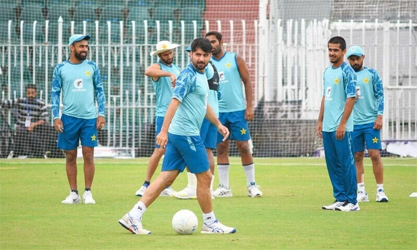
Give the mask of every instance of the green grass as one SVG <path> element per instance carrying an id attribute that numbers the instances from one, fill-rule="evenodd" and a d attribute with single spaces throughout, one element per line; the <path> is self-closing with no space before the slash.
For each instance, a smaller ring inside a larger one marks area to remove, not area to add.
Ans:
<path id="1" fill-rule="evenodd" d="M 198 232 L 187 236 L 177 235 L 171 227 L 171 219 L 176 211 L 186 208 L 195 212 L 199 219 L 199 231 L 202 223 L 201 213 L 197 201 L 186 201 L 160 196 L 143 217 L 144 227 L 152 231 L 152 236 L 132 235 L 118 224 L 118 220 L 139 200 L 133 195 L 142 183 L 145 175 L 147 158 L 141 158 L 132 160 L 96 159 L 96 174 L 92 191 L 97 205 L 64 205 L 60 203 L 68 194 L 68 185 L 65 172 L 64 159 L 54 160 L 0 160 L 0 249 L 204 249 L 381 249 L 417 249 L 417 198 L 409 198 L 410 193 L 417 192 L 417 159 L 384 158 L 385 170 L 385 187 L 390 203 L 374 203 L 376 187 L 369 159 L 365 162 L 365 180 L 371 203 L 360 203 L 361 211 L 350 213 L 321 210 L 321 206 L 333 202 L 331 186 L 323 158 L 284 158 L 256 159 L 256 178 L 264 194 L 263 198 L 252 199 L 246 196 L 246 179 L 238 159 L 233 158 L 230 176 L 234 197 L 213 200 L 215 215 L 225 224 L 237 228 L 237 233 L 229 235 L 203 235 Z M 178 191 L 186 184 L 186 175 L 182 173 L 172 187 Z M 79 191 L 84 188 L 82 163 L 79 159 Z"/>

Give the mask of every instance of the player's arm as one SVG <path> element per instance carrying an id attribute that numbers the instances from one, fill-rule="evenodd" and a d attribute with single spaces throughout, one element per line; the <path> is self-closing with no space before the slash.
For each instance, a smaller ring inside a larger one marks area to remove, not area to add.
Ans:
<path id="1" fill-rule="evenodd" d="M 373 85 L 374 89 L 375 97 L 377 100 L 377 118 L 374 124 L 373 128 L 378 130 L 382 129 L 383 123 L 384 102 L 384 90 L 382 80 L 379 75 L 377 71 L 373 71 L 374 75 L 373 76 Z"/>
<path id="2" fill-rule="evenodd" d="M 161 71 L 161 66 L 157 63 L 155 63 L 148 67 L 145 71 L 145 75 L 149 77 L 152 77 L 153 81 L 157 82 L 159 78 L 162 77 L 170 77 L 171 79 L 171 84 L 174 88 L 176 81 L 177 78 L 173 73 L 162 70 Z"/>
<path id="3" fill-rule="evenodd" d="M 175 114 L 178 108 L 181 103 L 178 99 L 174 98 L 172 98 L 172 99 L 165 115 L 163 125 L 162 125 L 160 133 L 157 135 L 156 140 L 157 144 L 162 148 L 165 148 L 168 141 L 168 129 Z"/>
<path id="4" fill-rule="evenodd" d="M 338 140 L 342 140 L 345 136 L 346 128 L 346 124 L 353 110 L 354 105 L 356 100 L 356 87 L 357 77 L 352 68 L 350 67 L 346 67 L 344 71 L 344 84 L 346 95 L 346 100 L 343 114 L 340 122 L 337 128 L 336 133 L 336 139 Z"/>
<path id="5" fill-rule="evenodd" d="M 322 99 L 320 108 L 319 115 L 316 128 L 316 133 L 319 138 L 321 138 L 323 137 L 322 132 L 322 127 L 324 112 L 324 106 L 325 96 L 323 96 Z"/>
<path id="6" fill-rule="evenodd" d="M 102 129 L 105 125 L 105 103 L 106 103 L 103 85 L 101 81 L 100 72 L 98 66 L 94 63 L 95 70 L 93 82 L 95 86 L 95 93 L 98 106 L 98 115 L 96 123 L 96 128 L 98 129 Z"/>
<path id="7" fill-rule="evenodd" d="M 254 115 L 253 106 L 253 87 L 250 78 L 248 69 L 246 63 L 244 59 L 238 55 L 237 54 L 236 58 L 239 71 L 241 77 L 245 87 L 246 102 L 246 106 L 245 119 L 249 121 L 253 119 Z"/>
<path id="8" fill-rule="evenodd" d="M 61 120 L 59 116 L 60 102 L 60 97 L 62 84 L 62 80 L 60 74 L 60 68 L 58 65 L 54 70 L 52 82 L 51 99 L 51 106 L 54 123 L 54 127 L 56 131 L 61 132 L 63 132 L 64 128 Z"/>
<path id="9" fill-rule="evenodd" d="M 227 127 L 223 126 L 223 124 L 221 123 L 212 109 L 210 105 L 207 105 L 207 108 L 205 118 L 217 127 L 219 133 L 223 135 L 224 137 L 222 141 L 224 141 L 228 138 L 229 134 L 229 131 Z"/>

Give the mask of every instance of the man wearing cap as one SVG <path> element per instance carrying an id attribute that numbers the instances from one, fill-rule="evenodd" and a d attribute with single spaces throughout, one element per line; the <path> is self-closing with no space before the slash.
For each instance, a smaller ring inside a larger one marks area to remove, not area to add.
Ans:
<path id="1" fill-rule="evenodd" d="M 177 77 L 180 73 L 180 69 L 177 65 L 173 64 L 174 55 L 175 55 L 174 49 L 178 47 L 178 44 L 172 44 L 168 41 L 159 41 L 156 46 L 156 50 L 151 52 L 150 55 L 153 56 L 157 55 L 159 59 L 158 62 L 153 64 L 146 69 L 145 75 L 151 78 L 152 83 L 155 89 L 156 97 L 155 131 L 156 136 L 160 132 L 168 106 L 171 101 Z M 159 147 L 159 145 L 155 144 L 155 149 L 149 160 L 145 180 L 141 188 L 136 192 L 136 196 L 142 196 L 150 184 L 151 179 L 158 165 L 161 158 L 165 153 L 165 149 Z M 160 196 L 173 196 L 176 192 L 170 187 L 168 187 L 161 192 Z"/>
<path id="2" fill-rule="evenodd" d="M 81 141 L 84 164 L 85 190 L 83 196 L 83 202 L 86 204 L 95 204 L 91 191 L 95 171 L 94 158 L 94 147 L 98 146 L 97 137 L 97 130 L 103 129 L 105 122 L 105 98 L 99 70 L 97 65 L 93 61 L 87 60 L 89 35 L 76 34 L 69 38 L 69 46 L 71 51 L 71 55 L 69 59 L 57 65 L 54 71 L 53 75 L 51 97 L 52 108 L 55 130 L 59 132 L 57 147 L 65 151 L 66 157 L 66 171 L 70 187 L 70 193 L 62 203 L 69 204 L 80 203 L 82 198 L 78 195 L 77 180 L 77 149 L 80 140 Z M 59 115 L 61 89 L 62 91 L 63 108 L 61 118 Z M 95 100 L 97 100 L 98 110 L 96 109 Z"/>
<path id="3" fill-rule="evenodd" d="M 331 38 L 328 42 L 328 55 L 332 65 L 325 69 L 323 76 L 324 85 L 320 111 L 316 128 L 316 132 L 319 137 L 323 139 L 325 158 L 328 172 L 333 189 L 333 194 L 335 201 L 331 204 L 326 206 L 322 206 L 322 210 L 330 210 L 343 211 L 347 212 L 360 210 L 357 200 L 357 192 L 356 171 L 353 157 L 351 149 L 351 133 L 353 130 L 353 118 L 351 114 L 355 103 L 356 76 L 353 69 L 344 61 L 344 56 L 346 52 L 346 42 L 342 37 L 338 36 Z"/>
<path id="4" fill-rule="evenodd" d="M 382 81 L 377 70 L 362 66 L 365 56 L 362 48 L 358 46 L 352 46 L 347 53 L 347 57 L 351 66 L 355 71 L 357 77 L 356 94 L 356 102 L 353 111 L 354 128 L 352 135 L 352 152 L 354 155 L 356 167 L 358 187 L 357 200 L 360 202 L 368 202 L 369 200 L 365 189 L 364 176 L 364 168 L 363 163 L 365 144 L 372 162 L 373 170 L 377 185 L 376 198 L 376 202 L 388 202 L 388 198 L 385 194 L 383 184 L 383 165 L 381 160 L 380 151 L 382 149 L 381 144 L 380 130 L 382 129 L 382 125 L 384 106 L 384 93 Z"/>

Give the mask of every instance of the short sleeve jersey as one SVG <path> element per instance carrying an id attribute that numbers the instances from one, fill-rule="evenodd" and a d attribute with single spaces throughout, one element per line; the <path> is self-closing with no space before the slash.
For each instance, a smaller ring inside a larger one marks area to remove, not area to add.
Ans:
<path id="1" fill-rule="evenodd" d="M 344 113 L 344 110 L 347 98 L 355 98 L 356 78 L 354 70 L 345 62 L 338 68 L 328 67 L 324 72 L 323 78 L 324 82 L 323 95 L 325 99 L 324 106 L 323 129 L 324 132 L 331 132 L 336 131 L 339 124 Z M 353 117 L 351 114 L 346 124 L 346 131 L 353 131 Z"/>
<path id="2" fill-rule="evenodd" d="M 155 91 L 156 99 L 156 114 L 154 114 L 158 117 L 164 117 L 172 98 L 174 88 L 171 85 L 171 81 L 170 77 L 159 77 L 159 79 L 155 82 L 152 77 L 152 83 L 154 87 Z M 176 65 L 172 64 L 168 66 L 160 62 L 157 63 L 160 65 L 161 70 L 172 73 L 173 73 L 177 78 L 180 72 L 180 68 Z"/>

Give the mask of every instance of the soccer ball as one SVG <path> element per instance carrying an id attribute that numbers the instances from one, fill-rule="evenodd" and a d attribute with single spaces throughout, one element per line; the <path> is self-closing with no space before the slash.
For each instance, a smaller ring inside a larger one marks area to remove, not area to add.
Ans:
<path id="1" fill-rule="evenodd" d="M 179 211 L 173 216 L 172 223 L 173 229 L 179 234 L 183 234 L 187 235 L 191 234 L 197 229 L 198 225 L 198 220 L 196 216 L 192 211 L 184 209 Z"/>

